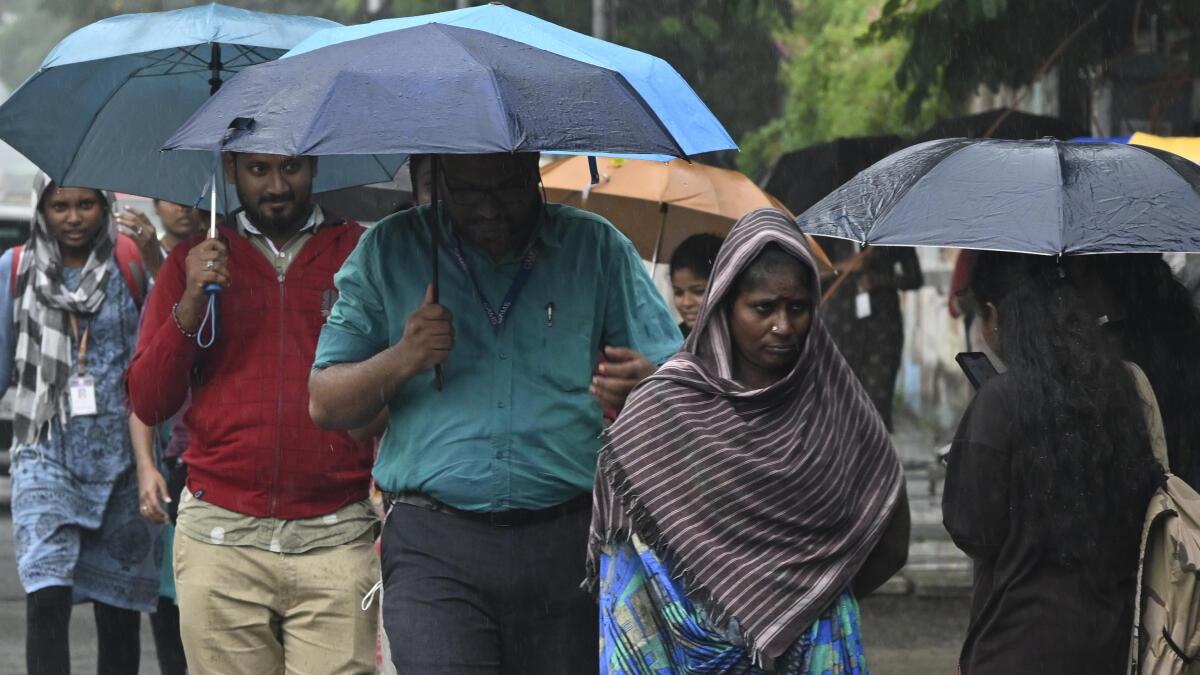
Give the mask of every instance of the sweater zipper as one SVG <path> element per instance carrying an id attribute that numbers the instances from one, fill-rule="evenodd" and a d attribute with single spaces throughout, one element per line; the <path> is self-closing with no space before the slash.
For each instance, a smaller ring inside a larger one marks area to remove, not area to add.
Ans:
<path id="1" fill-rule="evenodd" d="M 277 371 L 277 390 L 276 439 L 274 453 L 273 475 L 270 505 L 270 517 L 277 518 L 277 498 L 280 476 L 282 425 L 282 417 L 284 413 L 283 392 L 284 379 L 283 372 L 285 349 L 284 292 L 284 273 L 280 272 L 277 277 L 278 281 L 278 319 L 279 337 Z"/>

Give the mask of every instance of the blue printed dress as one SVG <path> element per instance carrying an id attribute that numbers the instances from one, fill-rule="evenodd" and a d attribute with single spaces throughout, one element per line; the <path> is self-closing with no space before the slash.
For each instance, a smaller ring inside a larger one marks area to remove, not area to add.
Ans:
<path id="1" fill-rule="evenodd" d="M 163 546 L 160 529 L 140 516 L 136 468 L 131 446 L 123 378 L 136 344 L 139 313 L 125 282 L 115 265 L 107 277 L 106 299 L 91 322 L 86 372 L 95 379 L 98 415 L 53 420 L 49 430 L 35 446 L 14 447 L 12 457 L 12 510 L 19 577 L 26 594 L 51 586 L 72 586 L 75 602 L 98 601 L 112 606 L 139 611 L 153 611 L 158 597 Z M 13 369 L 15 330 L 12 318 L 11 251 L 0 257 L 0 317 L 9 317 L 0 321 L 0 383 L 9 384 Z M 78 284 L 81 269 L 64 269 L 65 283 L 72 289 Z M 71 351 L 72 371 L 76 368 L 77 354 L 74 342 Z"/>
<path id="2" fill-rule="evenodd" d="M 777 660 L 771 672 L 756 666 L 734 620 L 718 626 L 700 605 L 692 602 L 655 553 L 635 536 L 626 544 L 606 548 L 600 557 L 599 592 L 600 618 L 600 672 L 605 675 L 679 675 L 685 673 L 759 675 L 767 671 L 779 675 L 867 675 L 868 671 L 861 638 L 858 604 L 850 592 L 843 593 L 823 615 Z"/>

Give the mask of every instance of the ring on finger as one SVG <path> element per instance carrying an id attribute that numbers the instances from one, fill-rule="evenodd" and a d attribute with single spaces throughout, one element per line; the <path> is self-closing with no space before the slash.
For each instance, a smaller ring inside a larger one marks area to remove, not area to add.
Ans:
<path id="1" fill-rule="evenodd" d="M 209 260 L 206 264 L 206 270 L 211 271 L 213 271 L 215 267 L 215 261 L 211 260 Z"/>

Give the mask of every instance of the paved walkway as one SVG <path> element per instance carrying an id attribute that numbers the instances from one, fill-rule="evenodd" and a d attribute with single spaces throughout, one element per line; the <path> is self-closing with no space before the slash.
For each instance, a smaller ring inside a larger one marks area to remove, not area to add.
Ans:
<path id="1" fill-rule="evenodd" d="M 912 533 L 908 565 L 899 575 L 907 586 L 904 590 L 921 595 L 963 594 L 970 590 L 971 580 L 970 563 L 966 556 L 953 545 L 942 524 L 941 507 L 941 488 L 945 473 L 935 459 L 935 450 L 948 442 L 947 432 L 938 433 L 923 427 L 912 419 L 898 414 L 893 438 L 898 453 L 904 465 L 912 520 Z M 900 582 L 894 578 L 889 584 L 889 590 L 895 591 Z"/>

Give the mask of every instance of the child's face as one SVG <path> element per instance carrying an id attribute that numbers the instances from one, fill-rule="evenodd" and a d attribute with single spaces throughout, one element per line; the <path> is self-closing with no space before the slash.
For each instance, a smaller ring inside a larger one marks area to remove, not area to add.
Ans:
<path id="1" fill-rule="evenodd" d="M 708 286 L 708 279 L 698 276 L 690 268 L 678 268 L 671 276 L 674 304 L 684 323 L 689 330 L 694 329 L 703 298 Z"/>

